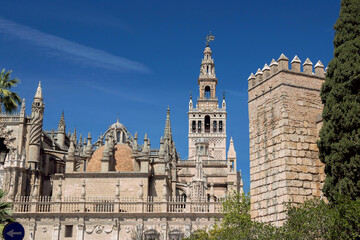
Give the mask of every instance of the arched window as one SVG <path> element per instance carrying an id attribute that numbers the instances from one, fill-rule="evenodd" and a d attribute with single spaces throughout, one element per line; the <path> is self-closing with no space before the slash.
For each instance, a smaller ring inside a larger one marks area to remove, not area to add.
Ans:
<path id="1" fill-rule="evenodd" d="M 126 141 L 126 136 L 124 132 L 122 134 L 122 143 L 125 143 Z"/>
<path id="2" fill-rule="evenodd" d="M 223 125 L 222 121 L 219 121 L 219 132 L 222 132 L 223 126 Z"/>
<path id="3" fill-rule="evenodd" d="M 196 132 L 196 121 L 192 121 L 192 131 L 193 133 Z"/>
<path id="4" fill-rule="evenodd" d="M 120 140 L 120 131 L 117 131 L 116 134 L 116 140 L 119 144 Z"/>
<path id="5" fill-rule="evenodd" d="M 211 96 L 211 91 L 210 86 L 206 86 L 205 89 L 205 93 L 204 94 L 205 98 L 210 98 Z"/>
<path id="6" fill-rule="evenodd" d="M 205 131 L 206 133 L 210 133 L 210 117 L 211 116 L 207 115 L 205 117 Z"/>
<path id="7" fill-rule="evenodd" d="M 213 132 L 217 132 L 217 121 L 213 121 Z"/>
<path id="8" fill-rule="evenodd" d="M 198 131 L 200 134 L 201 131 L 201 126 L 202 128 L 201 124 L 201 121 L 198 121 Z"/>

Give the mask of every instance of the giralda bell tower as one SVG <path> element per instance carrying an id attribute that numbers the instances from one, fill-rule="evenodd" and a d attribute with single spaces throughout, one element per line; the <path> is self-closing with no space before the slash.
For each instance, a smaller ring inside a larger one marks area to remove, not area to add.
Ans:
<path id="1" fill-rule="evenodd" d="M 198 80 L 199 90 L 199 94 L 195 108 L 193 103 L 192 96 L 190 97 L 188 117 L 189 121 L 189 129 L 188 136 L 189 140 L 188 144 L 188 160 L 195 160 L 196 148 L 195 143 L 201 139 L 205 139 L 209 144 L 208 150 L 209 160 L 226 160 L 226 119 L 227 115 L 225 98 L 223 96 L 221 107 L 219 107 L 218 99 L 216 95 L 216 88 L 218 80 L 215 73 L 215 65 L 212 56 L 212 52 L 209 46 L 210 41 L 214 40 L 214 35 L 207 35 L 207 45 L 204 51 L 204 57 L 201 63 L 200 74 Z"/>

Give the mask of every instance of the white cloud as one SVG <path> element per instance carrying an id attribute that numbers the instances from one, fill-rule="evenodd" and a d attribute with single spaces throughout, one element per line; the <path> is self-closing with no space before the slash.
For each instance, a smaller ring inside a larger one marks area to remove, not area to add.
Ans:
<path id="1" fill-rule="evenodd" d="M 113 55 L 102 50 L 96 49 L 79 44 L 56 36 L 41 32 L 35 29 L 22 25 L 16 23 L 12 21 L 0 18 L 0 34 L 15 37 L 19 39 L 27 41 L 39 46 L 51 49 L 66 55 L 67 59 L 72 59 L 78 62 L 79 60 L 84 64 L 108 69 L 124 71 L 132 71 L 144 73 L 151 72 L 144 64 L 121 57 Z"/>

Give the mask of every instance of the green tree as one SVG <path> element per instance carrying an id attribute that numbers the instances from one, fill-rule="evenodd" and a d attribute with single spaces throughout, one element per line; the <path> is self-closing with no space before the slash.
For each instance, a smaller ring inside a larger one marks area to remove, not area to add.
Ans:
<path id="1" fill-rule="evenodd" d="M 341 240 L 360 239 L 360 200 L 351 200 L 350 197 L 338 196 L 336 203 L 327 203 L 319 199 L 311 199 L 302 204 L 293 204 L 288 206 L 287 213 L 287 220 L 282 228 L 282 239 L 319 239 L 330 240 L 337 239 Z"/>
<path id="2" fill-rule="evenodd" d="M 321 94 L 321 98 L 324 105 L 323 114 L 323 126 L 320 132 L 320 139 L 318 142 L 320 160 L 325 164 L 326 179 L 323 189 L 324 193 L 330 201 L 336 201 L 335 197 L 338 193 L 347 195 L 354 199 L 360 199 L 360 92 L 359 94 L 360 85 L 360 4 L 359 0 L 342 0 L 339 18 L 334 26 L 335 31 L 334 46 L 334 57 L 329 64 L 325 82 L 322 87 Z"/>
<path id="3" fill-rule="evenodd" d="M 5 112 L 9 112 L 10 113 L 16 110 L 21 102 L 21 100 L 17 93 L 13 92 L 10 91 L 11 88 L 16 86 L 20 81 L 16 78 L 11 79 L 10 75 L 12 72 L 11 70 L 5 72 L 5 69 L 3 69 L 0 74 L 0 113 L 3 105 L 4 106 Z"/>
<path id="4" fill-rule="evenodd" d="M 282 239 L 281 230 L 269 224 L 251 221 L 250 212 L 250 197 L 247 195 L 241 195 L 237 193 L 233 193 L 228 195 L 227 195 L 223 202 L 223 211 L 224 215 L 223 219 L 210 229 L 201 229 L 192 234 L 188 240 L 256 240 L 275 240 Z"/>

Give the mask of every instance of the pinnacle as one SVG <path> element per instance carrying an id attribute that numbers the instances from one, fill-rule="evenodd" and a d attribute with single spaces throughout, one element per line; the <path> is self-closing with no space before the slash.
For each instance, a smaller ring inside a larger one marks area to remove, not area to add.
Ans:
<path id="1" fill-rule="evenodd" d="M 313 65 L 313 63 L 309 60 L 311 59 L 307 58 L 304 63 L 303 66 L 308 65 Z"/>
<path id="2" fill-rule="evenodd" d="M 274 59 L 273 58 L 270 64 L 270 67 L 274 65 L 278 65 L 277 61 Z"/>
<path id="3" fill-rule="evenodd" d="M 255 75 L 255 76 L 260 75 L 262 75 L 263 74 L 260 68 L 259 67 Z"/>
<path id="4" fill-rule="evenodd" d="M 91 133 L 89 131 L 88 135 L 88 139 L 91 139 Z"/>
<path id="5" fill-rule="evenodd" d="M 164 134 L 164 139 L 171 139 L 172 137 L 171 125 L 170 120 L 170 110 L 168 105 L 167 111 L 167 115 Z"/>
<path id="6" fill-rule="evenodd" d="M 256 76 L 252 73 L 251 73 L 248 79 L 248 80 L 256 78 L 254 77 Z"/>
<path id="7" fill-rule="evenodd" d="M 41 81 L 39 81 L 39 85 L 38 85 L 36 93 L 34 98 L 37 98 L 42 99 L 42 94 Z"/>
<path id="8" fill-rule="evenodd" d="M 296 54 L 295 56 L 291 62 L 292 63 L 301 63 L 301 61 Z"/>
<path id="9" fill-rule="evenodd" d="M 288 60 L 288 58 L 283 54 L 281 54 L 278 60 L 278 61 L 283 60 L 289 61 Z"/>
<path id="10" fill-rule="evenodd" d="M 324 68 L 324 66 L 320 60 L 316 63 L 315 68 L 319 67 Z"/>
<path id="11" fill-rule="evenodd" d="M 21 108 L 22 110 L 25 109 L 25 98 L 23 98 L 21 104 Z"/>

